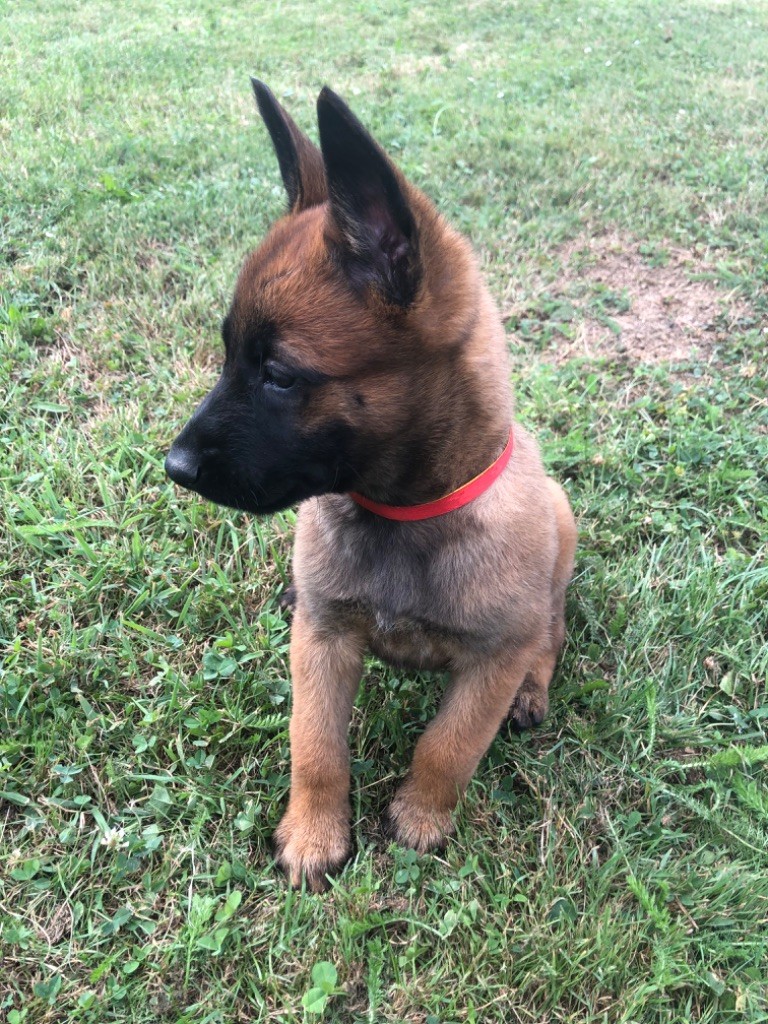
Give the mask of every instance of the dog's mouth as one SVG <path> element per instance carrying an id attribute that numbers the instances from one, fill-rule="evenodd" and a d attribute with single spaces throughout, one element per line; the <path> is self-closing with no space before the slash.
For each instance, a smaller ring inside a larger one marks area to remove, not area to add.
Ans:
<path id="1" fill-rule="evenodd" d="M 295 408 L 272 407 L 267 400 L 254 401 L 249 405 L 243 399 L 244 387 L 238 388 L 224 376 L 203 401 L 172 444 L 165 462 L 166 473 L 175 483 L 215 503 L 256 514 L 268 514 L 288 507 L 308 498 L 334 491 L 349 490 L 354 480 L 349 468 L 351 429 L 345 422 L 333 421 L 314 431 L 303 430 Z"/>
<path id="2" fill-rule="evenodd" d="M 166 474 L 178 485 L 216 504 L 259 515 L 265 515 L 280 511 L 308 498 L 339 488 L 333 486 L 339 474 L 320 466 L 308 468 L 297 476 L 286 476 L 274 470 L 268 477 L 248 480 L 242 474 L 228 471 L 224 460 L 219 456 L 209 456 L 202 462 L 174 444 L 165 461 Z"/>
<path id="3" fill-rule="evenodd" d="M 216 504 L 256 514 L 268 514 L 285 508 L 295 502 L 294 493 L 296 489 L 291 483 L 281 487 L 265 488 L 261 486 L 248 485 L 242 480 L 228 479 L 228 474 L 206 472 L 202 466 L 191 464 L 180 457 L 172 449 L 165 461 L 165 470 L 173 482 L 187 490 L 191 491 Z"/>

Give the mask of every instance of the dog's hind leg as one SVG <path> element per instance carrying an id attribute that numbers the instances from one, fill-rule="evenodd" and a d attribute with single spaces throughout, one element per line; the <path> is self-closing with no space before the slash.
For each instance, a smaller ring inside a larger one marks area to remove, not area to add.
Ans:
<path id="1" fill-rule="evenodd" d="M 514 731 L 520 731 L 540 724 L 547 714 L 549 702 L 548 691 L 558 656 L 565 637 L 565 594 L 573 572 L 577 533 L 575 521 L 567 498 L 561 487 L 549 478 L 547 482 L 553 501 L 558 540 L 558 551 L 552 582 L 552 608 L 548 648 L 535 662 L 529 670 L 509 709 L 508 720 L 510 728 Z"/>
<path id="2" fill-rule="evenodd" d="M 275 833 L 276 858 L 294 887 L 300 885 L 303 875 L 310 890 L 320 891 L 327 887 L 326 875 L 342 867 L 351 853 L 350 830 L 348 728 L 353 703 L 362 673 L 363 638 L 351 632 L 341 633 L 320 628 L 310 620 L 299 601 L 294 614 L 290 653 L 293 695 L 293 707 L 290 725 L 291 757 L 291 789 L 288 808 Z"/>
<path id="3" fill-rule="evenodd" d="M 538 644 L 511 652 L 493 661 L 470 665 L 454 673 L 437 714 L 427 728 L 417 744 L 409 774 L 397 792 L 387 812 L 385 824 L 390 835 L 402 844 L 423 852 L 442 847 L 447 836 L 453 830 L 451 813 L 470 780 L 480 759 L 487 750 L 495 736 L 513 698 L 539 654 Z"/>

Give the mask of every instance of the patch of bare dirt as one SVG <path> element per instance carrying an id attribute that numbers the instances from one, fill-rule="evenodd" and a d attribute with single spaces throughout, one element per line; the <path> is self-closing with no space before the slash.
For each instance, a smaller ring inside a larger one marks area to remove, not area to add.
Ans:
<path id="1" fill-rule="evenodd" d="M 571 338 L 560 337 L 548 354 L 559 363 L 577 357 L 619 356 L 634 362 L 650 364 L 691 361 L 712 362 L 717 346 L 727 341 L 728 333 L 748 311 L 733 291 L 729 293 L 704 277 L 708 268 L 696 254 L 669 245 L 655 250 L 614 233 L 588 240 L 580 239 L 565 246 L 559 253 L 564 269 L 548 291 L 574 308 L 570 328 Z"/>

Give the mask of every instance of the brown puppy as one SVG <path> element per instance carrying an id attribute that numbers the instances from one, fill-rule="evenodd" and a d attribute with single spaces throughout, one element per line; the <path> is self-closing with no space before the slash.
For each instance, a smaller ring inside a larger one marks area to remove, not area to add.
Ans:
<path id="1" fill-rule="evenodd" d="M 438 713 L 418 742 L 410 771 L 391 802 L 389 820 L 394 838 L 421 852 L 441 847 L 452 828 L 451 812 L 507 714 L 519 728 L 539 723 L 547 711 L 549 682 L 564 635 L 564 595 L 573 569 L 576 529 L 566 494 L 545 474 L 536 445 L 526 431 L 514 424 L 512 454 L 501 475 L 471 502 L 446 513 L 405 523 L 368 510 L 358 499 L 407 508 L 443 498 L 494 464 L 506 448 L 514 418 L 506 344 L 501 321 L 467 242 L 452 229 L 423 194 L 408 183 L 339 97 L 325 88 L 317 101 L 321 150 L 302 134 L 265 85 L 254 81 L 257 101 L 275 147 L 290 207 L 244 264 L 223 329 L 226 356 L 221 378 L 176 440 L 165 464 L 172 479 L 218 502 L 262 514 L 301 501 L 294 552 L 295 604 L 291 645 L 293 712 L 291 721 L 292 785 L 288 808 L 276 832 L 278 858 L 292 882 L 320 890 L 350 854 L 348 724 L 367 649 L 394 663 L 448 671 L 449 683 Z"/>

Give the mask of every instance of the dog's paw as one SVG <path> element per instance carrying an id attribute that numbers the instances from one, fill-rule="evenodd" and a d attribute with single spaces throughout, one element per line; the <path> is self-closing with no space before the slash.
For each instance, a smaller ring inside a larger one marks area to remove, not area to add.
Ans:
<path id="1" fill-rule="evenodd" d="M 281 592 L 277 598 L 278 605 L 284 613 L 291 613 L 294 609 L 296 604 L 297 596 L 296 588 L 294 584 L 288 584 Z"/>
<path id="2" fill-rule="evenodd" d="M 304 877 L 308 890 L 317 893 L 325 891 L 328 887 L 328 876 L 338 873 L 350 857 L 352 850 L 348 814 L 331 815 L 327 814 L 295 814 L 289 808 L 278 826 L 273 838 L 276 862 L 286 875 L 292 887 L 299 888 Z"/>
<path id="3" fill-rule="evenodd" d="M 384 814 L 382 823 L 385 835 L 390 839 L 421 854 L 443 850 L 454 829 L 451 811 L 440 809 L 421 802 L 406 781 L 397 793 Z"/>
<path id="4" fill-rule="evenodd" d="M 548 712 L 549 702 L 547 690 L 536 683 L 526 680 L 515 697 L 510 707 L 507 718 L 507 723 L 510 730 L 514 732 L 521 732 L 541 724 Z"/>

